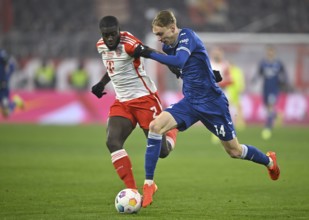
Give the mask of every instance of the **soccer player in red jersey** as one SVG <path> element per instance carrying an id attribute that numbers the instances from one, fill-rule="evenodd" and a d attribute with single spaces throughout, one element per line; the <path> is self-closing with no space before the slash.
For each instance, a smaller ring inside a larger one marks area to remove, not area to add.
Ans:
<path id="1" fill-rule="evenodd" d="M 142 128 L 147 139 L 150 122 L 158 115 L 162 112 L 162 108 L 160 99 L 157 93 L 157 89 L 153 81 L 146 73 L 144 67 L 143 58 L 134 58 L 133 54 L 136 47 L 141 44 L 141 41 L 127 31 L 120 31 L 119 23 L 116 17 L 112 16 L 105 16 L 100 21 L 100 29 L 102 36 L 97 43 L 97 49 L 107 70 L 106 73 L 97 84 L 92 87 L 92 93 L 100 98 L 105 94 L 104 90 L 107 83 L 111 81 L 113 85 L 116 95 L 116 99 L 110 108 L 107 127 L 107 138 L 106 143 L 111 155 L 112 162 L 120 178 L 124 183 L 127 188 L 132 188 L 137 189 L 137 187 L 132 170 L 132 165 L 128 154 L 124 148 L 124 143 L 135 128 L 137 124 Z M 174 147 L 176 141 L 177 129 L 173 129 L 164 135 L 160 152 L 160 157 L 164 159 Z"/>

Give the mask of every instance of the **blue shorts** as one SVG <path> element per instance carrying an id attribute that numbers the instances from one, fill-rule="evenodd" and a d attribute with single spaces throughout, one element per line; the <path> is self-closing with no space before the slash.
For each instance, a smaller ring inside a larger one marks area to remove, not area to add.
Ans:
<path id="1" fill-rule="evenodd" d="M 271 105 L 275 105 L 278 99 L 279 94 L 275 92 L 271 93 L 263 93 L 263 100 L 265 105 L 267 106 Z"/>
<path id="2" fill-rule="evenodd" d="M 217 136 L 220 140 L 227 141 L 234 139 L 236 137 L 236 133 L 233 124 L 230 114 L 229 109 L 229 104 L 227 99 L 223 93 L 211 102 L 196 104 L 193 105 L 184 98 L 177 103 L 170 106 L 163 111 L 169 112 L 173 116 L 177 123 L 177 128 L 181 131 L 185 130 L 197 122 L 201 121 L 207 129 Z"/>

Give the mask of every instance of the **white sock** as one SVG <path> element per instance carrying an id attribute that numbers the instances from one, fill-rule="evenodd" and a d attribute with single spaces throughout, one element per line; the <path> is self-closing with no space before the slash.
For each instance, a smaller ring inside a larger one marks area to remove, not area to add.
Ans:
<path id="1" fill-rule="evenodd" d="M 144 184 L 148 184 L 149 186 L 153 184 L 155 182 L 152 180 L 146 179 L 144 182 Z"/>
<path id="2" fill-rule="evenodd" d="M 273 162 L 272 158 L 269 157 L 269 161 L 270 160 L 268 165 L 266 166 L 269 168 L 271 168 L 273 166 Z"/>
<path id="3" fill-rule="evenodd" d="M 248 147 L 246 145 L 242 144 L 239 145 L 242 147 L 242 153 L 240 158 L 243 159 L 245 158 L 248 152 Z"/>

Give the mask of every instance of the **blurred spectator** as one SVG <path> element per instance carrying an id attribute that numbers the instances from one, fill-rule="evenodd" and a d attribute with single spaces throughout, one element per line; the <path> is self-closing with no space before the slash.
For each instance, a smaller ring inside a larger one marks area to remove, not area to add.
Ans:
<path id="1" fill-rule="evenodd" d="M 210 26 L 217 27 L 217 29 L 225 30 L 225 27 L 228 23 L 228 12 L 229 8 L 228 3 L 224 0 L 187 0 L 186 2 L 189 16 L 193 25 L 198 27 L 205 28 L 205 26 Z"/>
<path id="2" fill-rule="evenodd" d="M 105 14 L 119 15 L 125 24 L 124 28 L 135 34 L 142 40 L 151 29 L 146 20 L 156 10 L 169 8 L 181 15 L 178 22 L 183 26 L 190 26 L 201 32 L 239 32 L 288 33 L 309 33 L 308 13 L 309 7 L 308 1 L 302 0 L 278 0 L 274 1 L 264 0 L 247 0 L 245 4 L 240 0 L 186 0 L 182 1 L 176 0 L 161 0 L 151 1 L 137 0 L 115 1 L 123 4 L 117 4 L 112 0 L 101 1 L 97 0 L 77 0 L 73 2 L 68 0 L 55 0 L 51 1 L 45 0 L 1 0 L 0 6 L 0 41 L 13 52 L 16 57 L 41 57 L 48 53 L 51 57 L 62 57 L 97 56 L 95 48 L 85 46 L 98 39 L 96 21 Z M 72 11 L 72 6 L 78 9 Z M 80 22 L 75 22 L 78 17 Z"/>
<path id="3" fill-rule="evenodd" d="M 220 71 L 221 74 L 223 79 L 219 84 L 219 85 L 224 91 L 225 92 L 227 86 L 231 84 L 232 83 L 230 71 L 230 63 L 225 59 L 224 52 L 221 48 L 217 47 L 214 47 L 210 52 L 211 65 L 213 70 L 217 70 Z"/>
<path id="4" fill-rule="evenodd" d="M 84 90 L 88 90 L 87 89 L 89 85 L 89 76 L 88 72 L 84 69 L 84 65 L 83 61 L 79 61 L 78 68 L 69 75 L 68 82 L 72 89 L 80 91 Z"/>
<path id="5" fill-rule="evenodd" d="M 10 58 L 4 49 L 0 49 L 0 109 L 3 117 L 7 118 L 14 110 L 17 107 L 23 108 L 24 106 L 23 100 L 17 95 L 14 95 L 12 99 L 11 100 L 10 94 L 10 90 L 9 81 L 12 73 L 14 72 L 16 64 L 12 58 Z"/>
<path id="6" fill-rule="evenodd" d="M 260 76 L 263 80 L 263 86 L 262 93 L 263 101 L 267 111 L 266 121 L 261 135 L 263 139 L 267 139 L 271 138 L 274 122 L 277 116 L 276 105 L 280 91 L 282 91 L 282 88 L 287 88 L 289 83 L 288 84 L 288 79 L 286 71 L 284 65 L 276 56 L 276 52 L 274 47 L 268 46 L 266 49 L 266 57 L 259 63 L 257 75 L 252 79 L 252 83 L 256 83 L 256 81 Z"/>
<path id="7" fill-rule="evenodd" d="M 230 75 L 232 83 L 226 87 L 226 94 L 228 98 L 230 106 L 230 108 L 234 108 L 231 111 L 233 120 L 235 124 L 236 128 L 241 129 L 239 130 L 244 129 L 245 125 L 245 120 L 244 120 L 242 108 L 240 100 L 241 96 L 244 91 L 245 87 L 245 80 L 243 71 L 240 67 L 233 63 L 234 64 L 230 64 Z"/>
<path id="8" fill-rule="evenodd" d="M 54 67 L 52 63 L 48 63 L 46 59 L 43 59 L 40 67 L 36 70 L 34 78 L 35 89 L 55 89 L 56 81 L 56 75 Z"/>

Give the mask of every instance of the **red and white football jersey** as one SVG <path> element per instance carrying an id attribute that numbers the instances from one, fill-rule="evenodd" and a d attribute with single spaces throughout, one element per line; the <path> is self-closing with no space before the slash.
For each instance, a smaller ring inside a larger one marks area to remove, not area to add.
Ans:
<path id="1" fill-rule="evenodd" d="M 130 100 L 154 93 L 158 90 L 157 89 L 154 83 L 146 73 L 144 67 L 143 58 L 138 58 L 136 59 L 132 57 L 134 50 L 138 44 L 141 44 L 141 41 L 128 32 L 120 32 L 120 42 L 116 49 L 112 51 L 110 51 L 104 42 L 102 38 L 96 44 L 98 52 L 101 54 L 103 63 L 105 66 L 114 88 L 116 95 L 116 99 L 122 102 Z"/>

